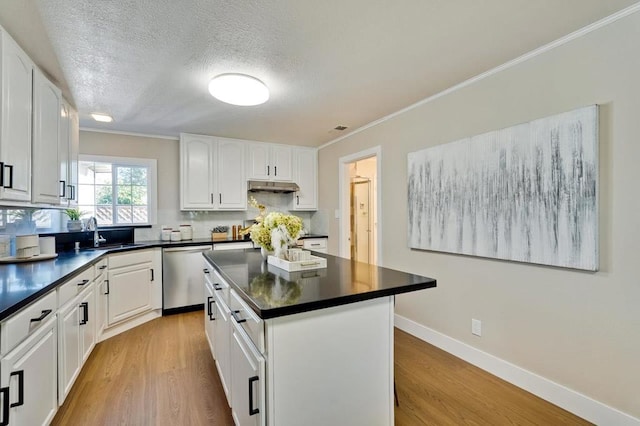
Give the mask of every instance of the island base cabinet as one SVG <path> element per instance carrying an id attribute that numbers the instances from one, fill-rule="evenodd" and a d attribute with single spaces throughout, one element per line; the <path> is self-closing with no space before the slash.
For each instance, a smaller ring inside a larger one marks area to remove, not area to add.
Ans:
<path id="1" fill-rule="evenodd" d="M 57 410 L 57 334 L 56 319 L 52 318 L 39 330 L 3 358 L 0 364 L 0 388 L 1 424 L 21 426 L 26 425 L 46 425 L 50 423 Z"/>
<path id="2" fill-rule="evenodd" d="M 282 426 L 348 425 L 353 426 L 394 425 L 393 386 L 393 297 L 383 297 L 376 299 L 267 320 L 266 332 L 268 349 L 267 366 L 268 377 L 266 385 L 268 401 L 267 412 L 269 425 Z"/>
<path id="3" fill-rule="evenodd" d="M 265 360 L 250 341 L 248 336 L 236 322 L 232 322 L 231 356 L 233 361 L 231 365 L 231 400 L 232 416 L 236 426 L 264 426 L 266 423 L 264 382 L 265 378 Z"/>
<path id="4" fill-rule="evenodd" d="M 214 330 L 214 339 L 216 343 L 214 350 L 215 361 L 223 389 L 227 398 L 228 403 L 231 404 L 231 360 L 230 356 L 231 330 L 231 315 L 229 307 L 225 303 L 219 291 L 214 293 L 215 301 L 215 306 L 216 312 Z"/>

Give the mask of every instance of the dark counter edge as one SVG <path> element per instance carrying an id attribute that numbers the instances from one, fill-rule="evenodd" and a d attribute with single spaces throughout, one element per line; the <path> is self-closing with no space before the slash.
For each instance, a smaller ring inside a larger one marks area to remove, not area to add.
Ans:
<path id="1" fill-rule="evenodd" d="M 334 298 L 326 299 L 298 304 L 268 309 L 262 309 L 254 303 L 252 299 L 241 288 L 236 285 L 234 281 L 205 254 L 203 254 L 207 261 L 251 308 L 263 320 L 328 308 L 374 299 L 387 296 L 391 296 L 436 287 L 437 281 L 431 278 L 427 278 L 424 282 L 388 289 L 379 290 Z"/>
<path id="2" fill-rule="evenodd" d="M 152 248 L 160 248 L 181 247 L 225 243 L 244 242 L 247 240 L 230 240 L 193 239 L 176 242 L 160 241 L 144 241 L 137 243 L 115 247 L 109 247 L 90 249 L 82 249 L 81 252 L 95 252 L 96 256 L 82 265 L 32 294 L 17 302 L 0 312 L 0 321 L 4 320 L 31 303 L 37 300 L 60 285 L 89 268 L 109 254 Z"/>

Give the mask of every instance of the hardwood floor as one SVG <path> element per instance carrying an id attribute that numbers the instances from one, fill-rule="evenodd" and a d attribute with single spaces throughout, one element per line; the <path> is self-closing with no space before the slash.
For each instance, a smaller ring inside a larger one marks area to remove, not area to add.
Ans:
<path id="1" fill-rule="evenodd" d="M 234 425 L 231 416 L 204 333 L 203 311 L 162 317 L 98 344 L 91 355 L 67 398 L 54 419 L 52 425 L 156 425 L 161 426 L 194 425 Z"/>
<path id="2" fill-rule="evenodd" d="M 98 344 L 52 424 L 57 425 L 233 425 L 231 415 L 203 332 L 203 313 L 201 311 L 160 318 Z M 395 374 L 400 406 L 396 408 L 396 425 L 585 425 L 589 423 L 416 338 L 396 329 L 395 338 Z"/>

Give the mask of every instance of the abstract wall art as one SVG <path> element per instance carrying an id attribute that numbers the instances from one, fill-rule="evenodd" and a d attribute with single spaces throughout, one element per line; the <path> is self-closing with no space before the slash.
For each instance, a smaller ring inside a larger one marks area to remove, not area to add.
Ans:
<path id="1" fill-rule="evenodd" d="M 568 112 L 414 152 L 408 154 L 408 241 L 411 248 L 446 252 L 596 271 L 598 264 L 598 107 L 594 105 Z"/>

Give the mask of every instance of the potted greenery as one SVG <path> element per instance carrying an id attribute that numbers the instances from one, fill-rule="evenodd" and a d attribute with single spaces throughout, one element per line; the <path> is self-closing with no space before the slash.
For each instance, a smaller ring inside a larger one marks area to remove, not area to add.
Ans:
<path id="1" fill-rule="evenodd" d="M 82 231 L 82 222 L 80 219 L 83 214 L 85 214 L 76 208 L 69 208 L 64 210 L 64 213 L 68 216 L 69 220 L 67 222 L 67 228 L 69 232 L 78 231 Z"/>

